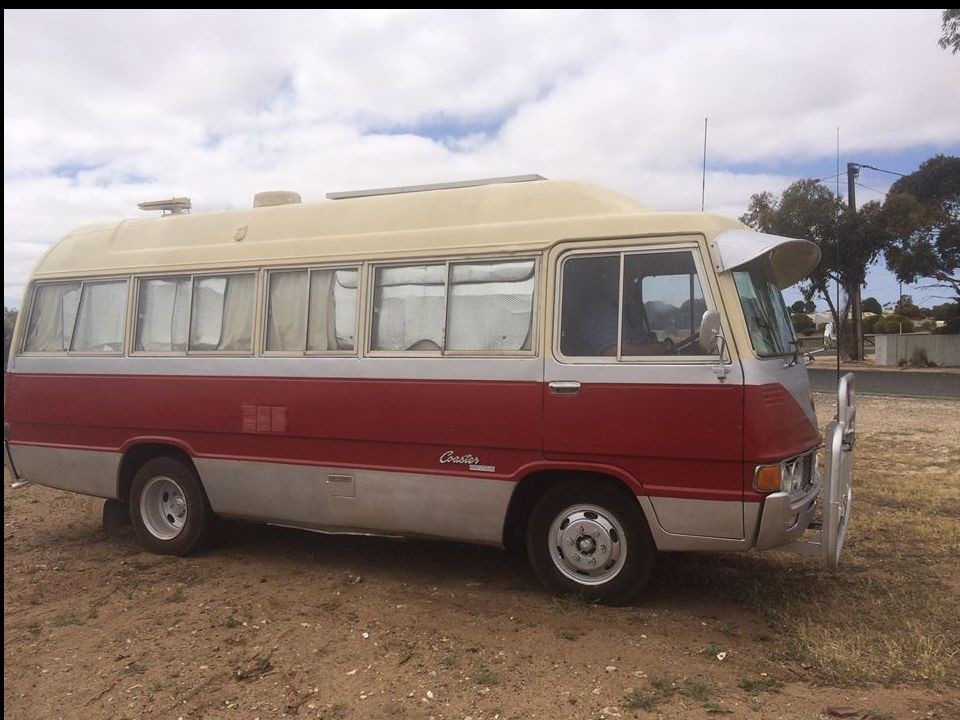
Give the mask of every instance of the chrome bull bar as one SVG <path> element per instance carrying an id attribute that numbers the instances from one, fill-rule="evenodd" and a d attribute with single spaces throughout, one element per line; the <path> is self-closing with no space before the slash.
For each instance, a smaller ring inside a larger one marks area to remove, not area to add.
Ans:
<path id="1" fill-rule="evenodd" d="M 853 373 L 848 373 L 839 380 L 837 414 L 827 427 L 825 437 L 824 472 L 820 493 L 821 518 L 819 523 L 812 523 L 813 534 L 800 538 L 784 548 L 804 555 L 821 556 L 827 568 L 832 570 L 838 567 L 852 510 L 852 487 L 856 421 L 855 383 Z"/>

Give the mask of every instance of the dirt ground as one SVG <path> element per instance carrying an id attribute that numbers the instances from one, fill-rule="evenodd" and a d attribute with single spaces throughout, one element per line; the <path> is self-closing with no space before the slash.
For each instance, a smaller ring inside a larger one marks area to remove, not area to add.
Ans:
<path id="1" fill-rule="evenodd" d="M 128 529 L 108 538 L 99 525 L 100 501 L 34 486 L 4 493 L 4 717 L 9 718 L 301 718 L 344 719 L 699 718 L 818 718 L 843 705 L 873 719 L 960 718 L 960 402 L 869 398 L 860 399 L 856 502 L 842 573 L 827 574 L 813 561 L 782 553 L 662 555 L 648 594 L 632 608 L 608 608 L 544 594 L 524 562 L 493 549 L 431 542 L 321 535 L 278 528 L 236 525 L 221 547 L 181 560 L 142 553 Z M 824 420 L 831 410 L 829 396 L 817 396 Z"/>

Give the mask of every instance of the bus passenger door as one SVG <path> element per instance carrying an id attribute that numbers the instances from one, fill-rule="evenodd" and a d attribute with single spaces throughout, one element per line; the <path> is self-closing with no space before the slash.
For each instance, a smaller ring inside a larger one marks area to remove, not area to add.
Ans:
<path id="1" fill-rule="evenodd" d="M 546 352 L 544 378 L 544 451 L 547 459 L 630 478 L 638 495 L 648 495 L 662 529 L 672 534 L 735 539 L 744 538 L 742 460 L 743 410 L 743 374 L 736 357 L 720 363 L 712 338 L 701 343 L 698 334 L 705 311 L 717 309 L 716 292 L 707 281 L 697 239 L 678 244 L 673 237 L 669 246 L 572 250 L 560 256 L 556 266 L 553 347 Z"/>

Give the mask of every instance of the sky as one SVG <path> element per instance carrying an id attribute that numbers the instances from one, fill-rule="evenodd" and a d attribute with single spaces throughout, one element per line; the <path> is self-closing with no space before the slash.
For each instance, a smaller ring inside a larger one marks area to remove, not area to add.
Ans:
<path id="1" fill-rule="evenodd" d="M 705 210 L 738 217 L 754 192 L 778 192 L 799 178 L 836 176 L 838 127 L 841 168 L 854 161 L 905 174 L 936 153 L 960 156 L 960 57 L 939 48 L 940 11 L 376 11 L 56 11 L 4 11 L 4 304 L 17 307 L 34 263 L 67 230 L 86 223 L 137 216 L 137 202 L 186 195 L 197 212 L 249 206 L 255 192 L 271 189 L 297 190 L 306 201 L 322 200 L 326 192 L 533 173 L 605 184 L 661 210 L 700 210 L 705 117 L 709 118 Z M 882 266 L 872 269 L 864 294 L 888 303 L 898 297 L 898 283 Z M 858 203 L 880 198 L 896 176 L 864 169 L 857 192 Z M 918 304 L 936 304 L 943 291 L 904 286 Z"/>

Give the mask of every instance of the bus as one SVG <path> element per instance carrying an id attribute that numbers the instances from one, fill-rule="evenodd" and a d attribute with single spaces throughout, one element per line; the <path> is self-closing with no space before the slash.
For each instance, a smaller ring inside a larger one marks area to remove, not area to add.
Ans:
<path id="1" fill-rule="evenodd" d="M 780 291 L 807 275 L 820 258 L 814 243 L 754 232 L 738 222 L 705 213 L 655 212 L 630 197 L 592 184 L 519 177 L 330 194 L 324 202 L 302 203 L 296 193 L 259 193 L 252 208 L 192 214 L 186 197 L 143 204 L 162 215 L 87 226 L 72 231 L 46 251 L 29 280 L 14 336 L 6 388 L 4 452 L 14 479 L 107 499 L 104 512 L 127 513 L 140 542 L 155 553 L 186 555 L 208 544 L 223 520 L 242 520 L 318 531 L 427 537 L 524 549 L 538 578 L 551 591 L 611 603 L 627 603 L 640 593 L 660 552 L 788 549 L 819 556 L 831 569 L 838 563 L 850 515 L 855 416 L 853 375 L 839 379 L 836 419 L 819 432 L 809 380 Z"/>

